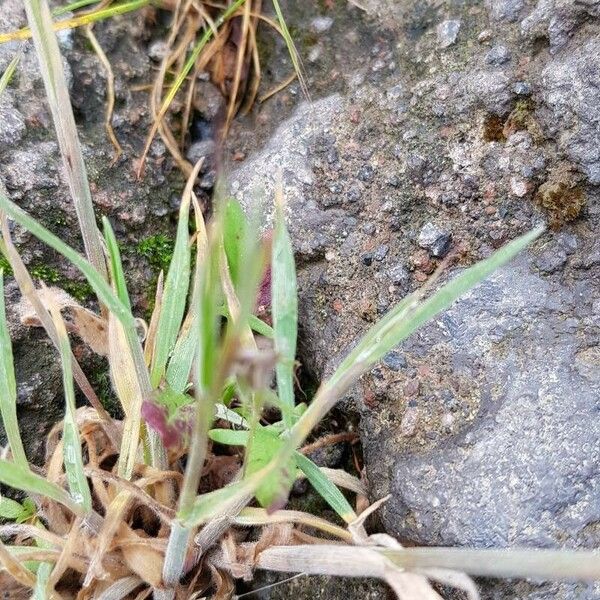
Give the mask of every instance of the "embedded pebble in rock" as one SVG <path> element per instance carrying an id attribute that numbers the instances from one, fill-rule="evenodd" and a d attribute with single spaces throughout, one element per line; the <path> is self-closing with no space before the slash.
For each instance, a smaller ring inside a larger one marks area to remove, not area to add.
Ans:
<path id="1" fill-rule="evenodd" d="M 437 26 L 436 30 L 439 47 L 443 49 L 452 45 L 456 42 L 459 32 L 461 24 L 459 20 L 445 20 Z"/>
<path id="2" fill-rule="evenodd" d="M 525 0 L 485 0 L 485 4 L 490 13 L 490 18 L 497 21 L 504 20 L 512 22 L 517 20 L 525 4 Z"/>
<path id="3" fill-rule="evenodd" d="M 486 55 L 486 62 L 492 65 L 498 66 L 503 64 L 509 61 L 511 57 L 509 49 L 505 46 L 500 44 L 492 47 Z"/>
<path id="4" fill-rule="evenodd" d="M 332 27 L 334 20 L 330 17 L 321 16 L 323 17 L 317 17 L 312 20 L 310 24 L 310 29 L 316 33 L 325 33 Z"/>
<path id="5" fill-rule="evenodd" d="M 417 242 L 420 247 L 429 251 L 431 255 L 437 258 L 441 258 L 445 256 L 450 248 L 451 236 L 449 233 L 437 227 L 432 222 L 427 222 L 420 231 Z"/>
<path id="6" fill-rule="evenodd" d="M 193 165 L 201 159 L 205 159 L 205 162 L 208 161 L 215 151 L 216 146 L 214 140 L 210 139 L 193 143 L 189 148 L 186 154 L 186 157 Z"/>

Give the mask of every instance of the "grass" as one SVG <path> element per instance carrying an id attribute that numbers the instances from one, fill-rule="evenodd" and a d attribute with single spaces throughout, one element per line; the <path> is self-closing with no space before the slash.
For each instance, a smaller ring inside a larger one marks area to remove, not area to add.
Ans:
<path id="1" fill-rule="evenodd" d="M 0 253 L 56 348 L 63 375 L 64 417 L 47 436 L 47 462 L 41 469 L 30 464 L 21 439 L 16 402 L 16 385 L 3 296 L 0 300 L 0 412 L 9 443 L 0 460 L 0 482 L 27 495 L 22 504 L 4 502 L 0 508 L 13 522 L 0 526 L 0 572 L 36 598 L 60 599 L 80 594 L 92 599 L 149 597 L 164 599 L 232 596 L 236 578 L 250 578 L 255 568 L 289 572 L 375 577 L 386 581 L 401 600 L 439 599 L 432 582 L 463 589 L 471 599 L 478 595 L 469 575 L 593 580 L 600 578 L 600 560 L 594 552 L 515 550 L 488 551 L 447 548 L 404 548 L 389 535 L 369 536 L 363 523 L 386 499 L 358 512 L 364 501 L 364 484 L 346 472 L 318 468 L 303 452 L 309 437 L 345 393 L 389 351 L 533 242 L 543 230 L 528 232 L 434 290 L 434 283 L 406 297 L 359 339 L 334 373 L 318 387 L 308 407 L 295 404 L 294 373 L 298 322 L 296 274 L 292 244 L 284 218 L 284 199 L 280 192 L 275 199 L 272 239 L 257 236 L 257 215 L 246 215 L 235 200 L 216 194 L 211 221 L 206 224 L 193 188 L 201 164 L 190 166 L 180 208 L 176 239 L 172 245 L 157 236 L 146 241 L 146 253 L 160 270 L 150 322 L 142 324 L 133 311 L 117 240 L 107 218 L 98 230 L 67 92 L 49 11 L 44 1 L 27 0 L 28 15 L 86 251 L 82 256 L 0 193 Z M 36 287 L 11 240 L 9 217 L 79 269 L 99 302 L 98 315 L 74 302 L 56 288 Z M 212 24 L 208 13 L 198 26 L 204 32 L 186 59 L 185 48 L 195 40 L 198 29 L 190 28 L 178 60 L 189 73 L 234 17 L 242 19 L 247 47 L 253 48 L 252 2 L 231 3 Z M 107 359 L 111 385 L 123 419 L 112 418 L 105 410 L 72 353 L 67 329 Z M 337 516 L 331 523 L 318 515 L 286 509 L 289 492 L 298 478 L 305 478 Z M 271 306 L 272 326 L 259 320 L 254 313 L 259 296 Z M 75 408 L 75 382 L 91 405 Z M 289 32 L 275 1 L 279 28 L 289 44 Z M 164 101 L 155 126 L 164 134 Z M 234 77 L 248 54 L 239 53 Z M 177 5 L 175 20 L 189 16 Z M 171 41 L 174 45 L 182 31 L 176 27 Z M 245 535 L 250 526 L 257 535 Z"/>

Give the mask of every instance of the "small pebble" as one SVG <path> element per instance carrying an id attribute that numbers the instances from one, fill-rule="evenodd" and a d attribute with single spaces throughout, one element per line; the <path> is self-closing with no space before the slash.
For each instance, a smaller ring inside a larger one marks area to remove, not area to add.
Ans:
<path id="1" fill-rule="evenodd" d="M 451 235 L 447 232 L 437 227 L 432 222 L 427 222 L 420 231 L 417 242 L 420 247 L 429 251 L 431 255 L 437 258 L 441 258 L 445 256 L 450 249 Z"/>
<path id="2" fill-rule="evenodd" d="M 402 369 L 407 367 L 407 362 L 403 355 L 398 352 L 393 350 L 389 352 L 383 357 L 382 362 L 387 368 L 393 371 L 398 371 Z"/>
<path id="3" fill-rule="evenodd" d="M 486 56 L 486 63 L 497 66 L 504 64 L 509 61 L 511 56 L 508 48 L 501 44 L 499 44 L 492 47 Z"/>
<path id="4" fill-rule="evenodd" d="M 418 409 L 414 407 L 408 407 L 405 411 L 400 424 L 400 434 L 404 437 L 410 437 L 415 435 L 417 427 L 418 419 Z"/>
<path id="5" fill-rule="evenodd" d="M 325 16 L 318 16 L 312 20 L 310 24 L 310 28 L 313 32 L 318 33 L 323 33 L 327 31 L 332 27 L 333 23 L 333 18 Z"/>
<path id="6" fill-rule="evenodd" d="M 443 49 L 453 45 L 457 39 L 461 24 L 459 20 L 452 19 L 444 21 L 437 26 L 436 30 L 439 47 Z"/>

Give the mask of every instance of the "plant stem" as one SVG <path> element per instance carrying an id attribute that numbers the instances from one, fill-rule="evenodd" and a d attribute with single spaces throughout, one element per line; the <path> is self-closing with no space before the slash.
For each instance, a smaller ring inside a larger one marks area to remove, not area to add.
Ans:
<path id="1" fill-rule="evenodd" d="M 88 260 L 103 277 L 108 281 L 108 274 L 101 240 L 96 221 L 86 169 L 79 141 L 58 43 L 54 32 L 51 14 L 46 0 L 24 0 L 25 7 L 34 42 L 63 160 L 69 187 L 76 211 Z"/>

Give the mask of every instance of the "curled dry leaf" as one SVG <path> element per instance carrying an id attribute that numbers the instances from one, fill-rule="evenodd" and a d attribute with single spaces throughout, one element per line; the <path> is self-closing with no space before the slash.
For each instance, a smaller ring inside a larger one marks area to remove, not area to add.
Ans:
<path id="1" fill-rule="evenodd" d="M 47 310 L 51 305 L 55 305 L 60 309 L 69 332 L 77 334 L 90 348 L 95 353 L 105 357 L 108 353 L 108 329 L 106 321 L 91 311 L 83 307 L 65 291 L 56 287 L 47 287 L 43 286 L 37 290 L 38 296 Z M 28 326 L 41 327 L 42 325 L 34 308 L 27 298 L 23 297 L 18 306 L 18 311 L 22 323 Z"/>

